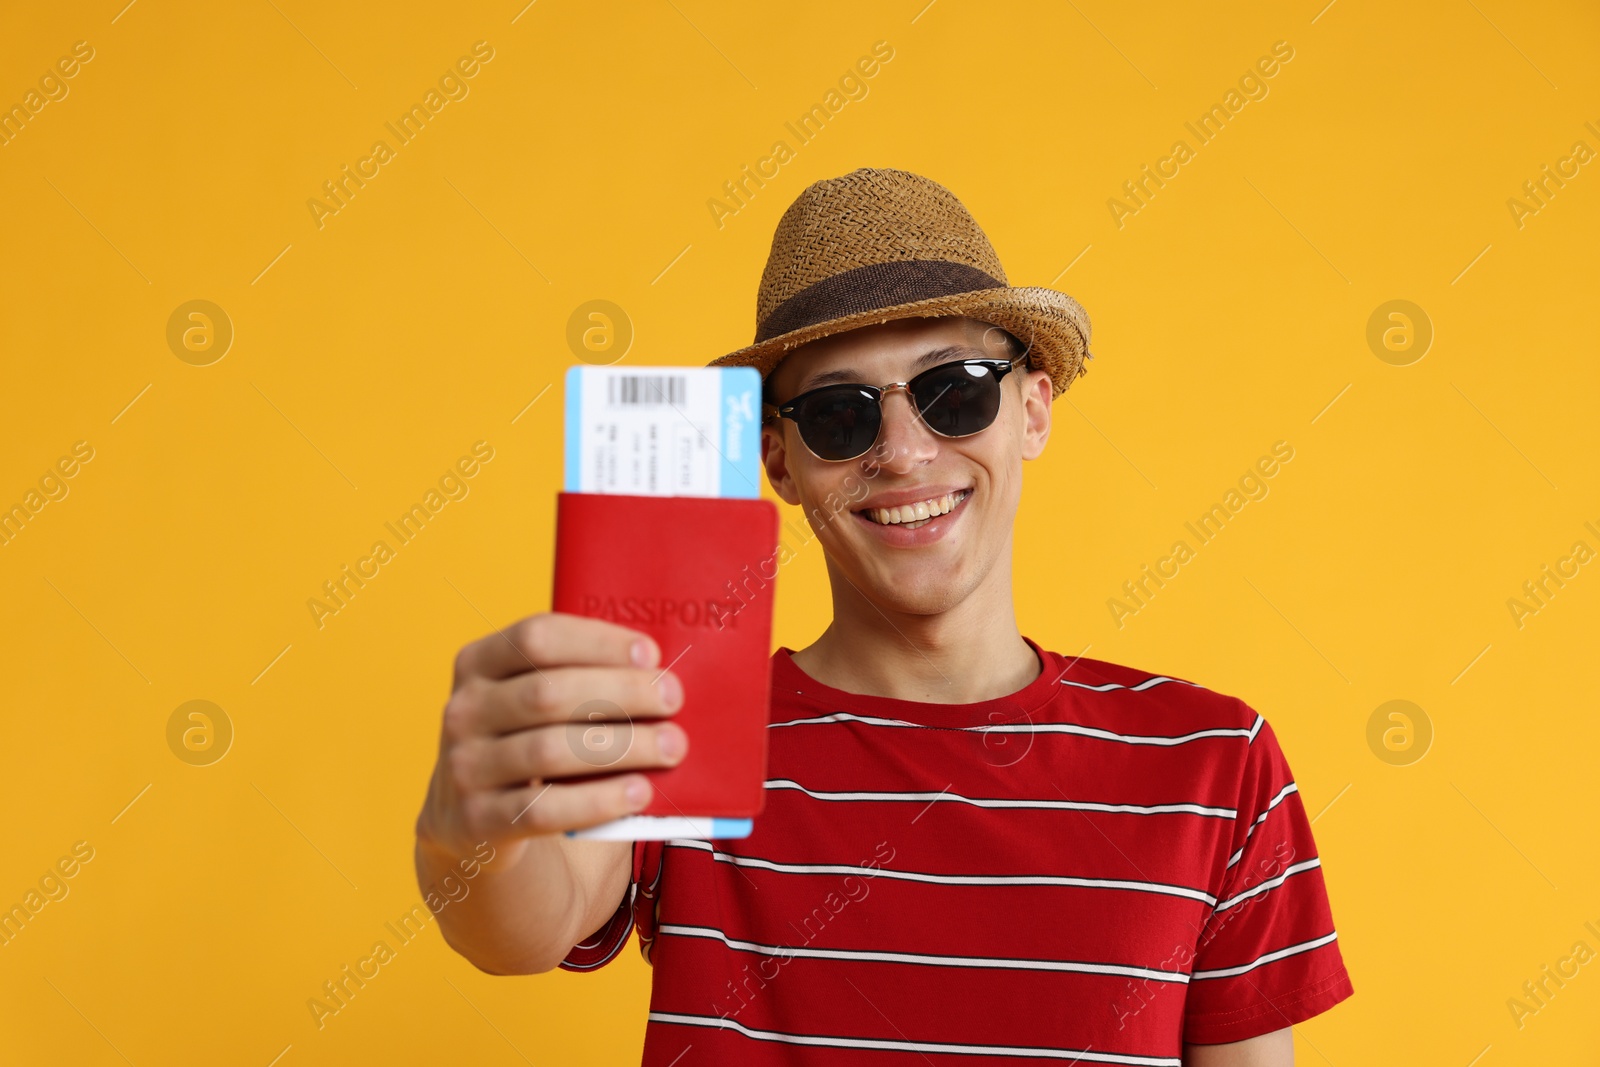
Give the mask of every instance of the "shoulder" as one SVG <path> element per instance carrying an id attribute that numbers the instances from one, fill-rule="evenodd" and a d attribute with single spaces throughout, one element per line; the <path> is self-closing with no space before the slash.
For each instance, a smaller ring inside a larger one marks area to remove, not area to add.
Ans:
<path id="1" fill-rule="evenodd" d="M 1239 697 L 1212 689 L 1188 677 L 1171 672 L 1087 657 L 1069 657 L 1047 651 L 1047 670 L 1058 679 L 1059 699 L 1096 717 L 1104 716 L 1123 726 L 1136 726 L 1177 733 L 1210 730 L 1243 731 L 1251 741 L 1265 725 L 1265 719 Z"/>

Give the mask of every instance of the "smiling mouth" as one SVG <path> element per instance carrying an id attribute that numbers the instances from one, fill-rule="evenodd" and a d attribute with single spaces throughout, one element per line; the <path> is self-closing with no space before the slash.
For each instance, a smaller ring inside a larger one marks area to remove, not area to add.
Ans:
<path id="1" fill-rule="evenodd" d="M 951 493 L 906 505 L 884 508 L 866 508 L 857 513 L 869 521 L 882 525 L 900 525 L 907 529 L 915 529 L 940 516 L 950 512 L 972 493 L 970 489 Z"/>

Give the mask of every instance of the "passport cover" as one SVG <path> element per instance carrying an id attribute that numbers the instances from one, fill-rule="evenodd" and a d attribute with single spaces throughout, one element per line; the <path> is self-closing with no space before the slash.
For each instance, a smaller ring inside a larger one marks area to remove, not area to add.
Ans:
<path id="1" fill-rule="evenodd" d="M 763 808 L 767 757 L 766 734 L 770 703 L 770 641 L 778 550 L 778 511 L 765 499 L 636 496 L 561 492 L 557 499 L 553 610 L 607 620 L 651 635 L 661 650 L 661 667 L 669 667 L 684 683 L 684 704 L 673 718 L 689 736 L 689 753 L 678 766 L 643 770 L 656 789 L 643 815 L 750 818 Z"/>

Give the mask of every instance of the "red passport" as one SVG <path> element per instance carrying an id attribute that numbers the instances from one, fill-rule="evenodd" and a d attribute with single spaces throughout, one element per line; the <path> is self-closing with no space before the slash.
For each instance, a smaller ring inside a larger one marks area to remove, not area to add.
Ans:
<path id="1" fill-rule="evenodd" d="M 770 648 L 774 584 L 778 563 L 778 511 L 765 499 L 637 496 L 564 492 L 558 493 L 553 610 L 607 620 L 651 635 L 661 650 L 661 659 L 684 683 L 684 704 L 673 718 L 689 736 L 689 754 L 676 767 L 643 771 L 656 789 L 643 815 L 751 818 L 763 808 L 767 756 L 766 733 L 770 703 Z"/>

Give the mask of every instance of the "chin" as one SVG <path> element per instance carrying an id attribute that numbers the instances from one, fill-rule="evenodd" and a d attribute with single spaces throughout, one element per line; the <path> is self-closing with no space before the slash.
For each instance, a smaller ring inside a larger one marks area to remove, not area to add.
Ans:
<path id="1" fill-rule="evenodd" d="M 892 567 L 867 567 L 865 572 L 851 578 L 863 594 L 884 611 L 909 615 L 928 616 L 943 614 L 962 603 L 978 584 L 962 567 L 928 561 L 913 563 L 908 562 Z"/>

